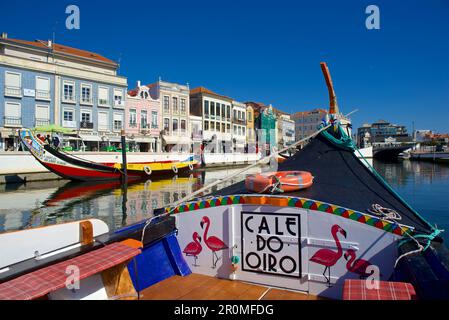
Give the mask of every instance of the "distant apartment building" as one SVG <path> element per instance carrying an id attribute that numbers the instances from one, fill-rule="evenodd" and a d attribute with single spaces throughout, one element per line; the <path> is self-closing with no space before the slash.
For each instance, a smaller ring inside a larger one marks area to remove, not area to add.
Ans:
<path id="1" fill-rule="evenodd" d="M 327 111 L 321 108 L 317 108 L 310 111 L 297 112 L 291 116 L 291 117 L 295 124 L 295 129 L 296 141 L 300 140 L 312 134 L 317 131 L 317 127 L 319 126 L 322 121 L 322 119 L 326 117 Z"/>
<path id="2" fill-rule="evenodd" d="M 161 138 L 160 136 L 162 120 L 161 107 L 161 102 L 155 91 L 150 90 L 151 86 L 143 85 L 142 86 L 139 80 L 135 89 L 128 91 L 126 102 L 126 109 L 125 130 L 127 138 L 132 146 L 131 150 L 143 152 L 161 152 Z"/>
<path id="3" fill-rule="evenodd" d="M 278 132 L 279 140 L 279 147 L 278 145 L 279 150 L 287 147 L 291 145 L 295 142 L 295 123 L 288 114 L 279 114 L 278 117 L 278 128 L 279 134 Z"/>
<path id="4" fill-rule="evenodd" d="M 192 140 L 188 131 L 190 127 L 189 121 L 190 107 L 189 95 L 190 91 L 189 86 L 160 80 L 155 83 L 148 86 L 153 96 L 158 96 L 161 102 L 162 114 L 162 132 L 161 139 L 162 151 L 169 152 L 188 152 L 191 148 Z"/>
<path id="5" fill-rule="evenodd" d="M 264 150 L 266 154 L 269 154 L 273 148 L 277 148 L 278 141 L 277 122 L 277 117 L 274 108 L 270 105 L 266 105 L 262 103 L 256 102 L 246 102 L 245 104 L 253 108 L 254 112 L 254 125 L 256 132 L 256 144 L 260 151 Z"/>
<path id="6" fill-rule="evenodd" d="M 393 124 L 384 120 L 380 120 L 371 124 L 364 124 L 358 128 L 357 135 L 357 141 L 359 146 L 364 147 L 368 145 L 372 145 L 390 143 L 395 143 L 408 142 L 412 141 L 412 137 L 408 134 L 405 126 Z"/>
<path id="7" fill-rule="evenodd" d="M 246 140 L 247 122 L 246 120 L 247 116 L 247 108 L 245 104 L 233 100 L 232 105 L 232 136 L 233 152 L 239 152 L 244 153 L 247 149 L 247 138 Z"/>
<path id="8" fill-rule="evenodd" d="M 104 144 L 115 141 L 119 142 L 119 134 L 124 122 L 124 114 L 127 79 L 117 75 L 118 65 L 117 63 L 98 54 L 46 41 L 29 41 L 8 38 L 7 34 L 3 33 L 0 39 L 0 132 L 1 136 L 0 149 L 4 150 L 17 149 L 17 128 L 25 127 L 30 128 L 50 124 L 56 124 L 77 131 L 89 149 L 95 150 Z"/>
<path id="9" fill-rule="evenodd" d="M 252 106 L 248 105 L 247 105 L 246 109 L 247 113 L 246 122 L 247 129 L 246 130 L 247 134 L 246 136 L 248 147 L 248 152 L 253 153 L 255 152 L 256 136 L 255 128 L 254 123 L 254 110 Z"/>
<path id="10" fill-rule="evenodd" d="M 231 127 L 232 123 L 231 118 L 231 111 L 233 99 L 216 93 L 204 87 L 199 87 L 191 90 L 190 94 L 191 114 L 195 116 L 200 116 L 203 120 L 203 140 L 206 145 L 205 152 L 218 153 L 229 153 L 233 148 Z"/>
<path id="11" fill-rule="evenodd" d="M 201 146 L 203 139 L 203 117 L 199 116 L 190 115 L 190 130 L 192 142 L 191 152 L 197 154 L 201 153 L 200 152 Z"/>

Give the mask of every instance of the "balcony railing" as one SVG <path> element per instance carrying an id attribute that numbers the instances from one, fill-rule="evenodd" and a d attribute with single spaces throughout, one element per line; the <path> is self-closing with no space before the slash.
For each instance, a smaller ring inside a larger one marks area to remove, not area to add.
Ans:
<path id="1" fill-rule="evenodd" d="M 88 104 L 92 104 L 93 102 L 93 101 L 92 97 L 84 96 L 86 97 L 82 97 L 81 99 L 81 103 Z"/>
<path id="2" fill-rule="evenodd" d="M 21 88 L 19 87 L 9 86 L 5 86 L 5 95 L 7 96 L 11 96 L 20 97 L 22 96 L 21 92 Z"/>
<path id="3" fill-rule="evenodd" d="M 135 122 L 130 122 L 129 125 L 130 128 L 136 128 L 137 127 L 137 123 Z"/>
<path id="4" fill-rule="evenodd" d="M 39 99 L 50 100 L 50 91 L 46 90 L 36 90 L 36 99 Z"/>
<path id="5" fill-rule="evenodd" d="M 8 125 L 17 126 L 21 126 L 21 117 L 13 117 L 5 116 L 4 119 L 5 126 Z"/>
<path id="6" fill-rule="evenodd" d="M 64 101 L 67 102 L 75 102 L 75 96 L 72 94 L 64 94 L 63 97 Z"/>
<path id="7" fill-rule="evenodd" d="M 80 129 L 93 129 L 94 127 L 94 126 L 93 122 L 83 121 L 81 121 L 80 124 Z"/>
<path id="8" fill-rule="evenodd" d="M 119 100 L 114 100 L 114 106 L 117 107 L 125 107 L 125 104 L 123 100 L 117 99 Z"/>
<path id="9" fill-rule="evenodd" d="M 50 124 L 50 120 L 48 119 L 42 119 L 36 118 L 35 121 L 35 125 L 36 127 L 48 125 Z"/>

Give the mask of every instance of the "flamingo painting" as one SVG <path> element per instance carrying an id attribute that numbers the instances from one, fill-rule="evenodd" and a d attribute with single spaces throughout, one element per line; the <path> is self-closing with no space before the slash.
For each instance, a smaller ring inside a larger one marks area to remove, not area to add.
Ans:
<path id="1" fill-rule="evenodd" d="M 201 238 L 197 232 L 194 232 L 192 236 L 192 237 L 194 241 L 189 243 L 184 249 L 183 252 L 186 256 L 193 256 L 194 258 L 194 266 L 198 266 L 197 263 L 198 255 L 201 253 L 202 249 L 201 243 Z"/>
<path id="2" fill-rule="evenodd" d="M 362 259 L 359 259 L 355 260 L 356 258 L 356 253 L 354 250 L 350 249 L 344 254 L 344 258 L 348 261 L 346 267 L 348 271 L 358 274 L 360 277 L 360 279 L 365 278 L 373 274 L 373 272 L 369 273 L 366 271 L 368 267 L 372 265 L 370 262 Z"/>
<path id="3" fill-rule="evenodd" d="M 346 231 L 337 225 L 333 225 L 331 229 L 331 233 L 335 241 L 337 248 L 337 252 L 329 249 L 321 249 L 316 252 L 310 259 L 310 261 L 326 266 L 324 270 L 323 275 L 327 281 L 328 286 L 331 287 L 330 282 L 331 278 L 330 273 L 330 268 L 336 264 L 338 260 L 342 257 L 343 251 L 341 246 L 340 241 L 337 236 L 338 232 L 345 237 L 347 236 Z M 326 276 L 326 271 L 328 271 L 328 276 Z"/>
<path id="4" fill-rule="evenodd" d="M 212 251 L 212 269 L 216 268 L 217 263 L 220 258 L 218 257 L 217 252 L 228 248 L 228 247 L 222 240 L 215 236 L 209 236 L 208 238 L 208 232 L 211 224 L 210 219 L 206 216 L 204 216 L 200 222 L 201 228 L 204 228 L 204 225 L 206 225 L 205 230 L 203 235 L 204 241 L 204 242 L 208 248 Z"/>

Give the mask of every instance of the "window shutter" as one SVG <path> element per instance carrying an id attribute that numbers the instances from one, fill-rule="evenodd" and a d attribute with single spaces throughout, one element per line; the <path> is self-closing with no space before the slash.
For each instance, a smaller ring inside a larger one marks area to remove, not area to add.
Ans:
<path id="1" fill-rule="evenodd" d="M 6 102 L 5 107 L 5 116 L 10 117 L 15 117 L 20 118 L 21 116 L 21 108 L 20 104 Z"/>
<path id="2" fill-rule="evenodd" d="M 6 85 L 8 86 L 20 88 L 21 86 L 21 76 L 20 74 L 6 73 L 5 78 Z"/>
<path id="3" fill-rule="evenodd" d="M 39 119 L 49 119 L 49 108 L 46 106 L 37 106 L 36 109 L 36 118 Z"/>
<path id="4" fill-rule="evenodd" d="M 109 124 L 108 117 L 108 113 L 104 112 L 100 112 L 99 114 L 98 112 L 98 118 L 99 128 L 108 128 L 108 122 Z"/>
<path id="5" fill-rule="evenodd" d="M 37 90 L 48 91 L 50 90 L 50 83 L 48 78 L 44 78 L 38 77 L 36 79 L 36 88 Z"/>
<path id="6" fill-rule="evenodd" d="M 100 86 L 99 91 L 99 99 L 108 101 L 109 100 L 108 97 L 108 89 L 106 88 L 101 88 Z"/>

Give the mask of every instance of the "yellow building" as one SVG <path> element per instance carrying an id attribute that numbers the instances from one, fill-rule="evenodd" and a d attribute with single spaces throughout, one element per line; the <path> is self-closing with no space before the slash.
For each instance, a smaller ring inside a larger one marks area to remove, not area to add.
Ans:
<path id="1" fill-rule="evenodd" d="M 251 105 L 247 105 L 247 117 L 246 121 L 247 131 L 247 142 L 249 150 L 251 150 L 251 148 L 255 146 L 256 140 L 256 133 L 254 129 L 254 110 L 252 106 Z"/>

